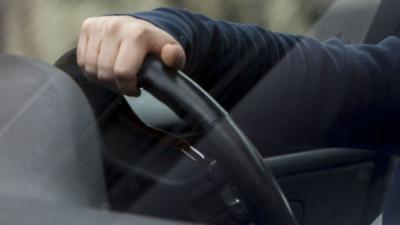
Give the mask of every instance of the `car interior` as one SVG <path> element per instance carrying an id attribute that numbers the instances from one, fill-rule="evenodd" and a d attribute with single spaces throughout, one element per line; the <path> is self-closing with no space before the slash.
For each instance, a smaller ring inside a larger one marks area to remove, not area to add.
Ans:
<path id="1" fill-rule="evenodd" d="M 299 150 L 283 148 L 270 149 L 270 140 L 263 135 L 264 125 L 253 121 L 252 114 L 262 98 L 257 90 L 263 88 L 263 81 L 257 83 L 244 99 L 227 112 L 207 93 L 183 73 L 168 70 L 155 59 L 149 58 L 141 71 L 142 96 L 138 98 L 120 96 L 87 80 L 76 63 L 75 50 L 65 53 L 53 66 L 22 56 L 0 54 L 0 101 L 2 105 L 0 112 L 0 223 L 14 225 L 42 224 L 166 224 L 203 224 L 358 225 L 382 224 L 381 215 L 390 196 L 390 188 L 397 167 L 398 157 L 361 149 L 321 149 Z M 369 25 L 362 38 L 365 43 L 375 44 L 389 35 L 400 35 L 400 2 L 396 0 L 381 0 L 378 5 Z M 324 36 L 337 36 L 335 29 L 328 34 L 324 25 L 320 23 L 312 33 Z M 346 39 L 347 32 L 343 31 L 340 36 Z"/>

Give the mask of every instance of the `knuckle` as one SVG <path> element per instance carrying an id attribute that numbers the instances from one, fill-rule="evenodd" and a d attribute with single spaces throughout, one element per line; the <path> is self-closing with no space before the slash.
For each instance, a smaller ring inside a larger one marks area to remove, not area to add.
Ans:
<path id="1" fill-rule="evenodd" d="M 103 72 L 106 73 L 112 73 L 113 70 L 112 65 L 108 65 L 103 63 L 100 63 L 98 66 L 98 70 Z"/>
<path id="2" fill-rule="evenodd" d="M 106 81 L 112 81 L 113 79 L 112 69 L 110 69 L 110 67 L 109 67 L 102 66 L 98 67 L 98 74 L 99 80 Z"/>
<path id="3" fill-rule="evenodd" d="M 128 31 L 128 35 L 130 38 L 137 39 L 142 39 L 146 38 L 147 35 L 149 30 L 148 29 L 145 25 L 139 23 L 135 23 L 130 25 Z"/>
<path id="4" fill-rule="evenodd" d="M 97 18 L 92 17 L 85 19 L 82 23 L 81 30 L 84 31 L 89 31 L 94 24 L 96 19 Z"/>
<path id="5" fill-rule="evenodd" d="M 87 60 L 86 58 L 86 66 L 93 68 L 97 68 L 97 60 L 92 57 L 90 58 L 89 56 Z"/>
<path id="6" fill-rule="evenodd" d="M 80 56 L 79 52 L 78 54 L 77 52 L 77 64 L 81 67 L 83 67 L 85 65 L 85 61 L 84 57 Z"/>
<path id="7" fill-rule="evenodd" d="M 87 66 L 86 65 L 85 70 L 86 74 L 93 79 L 97 78 L 96 77 L 97 72 L 96 71 L 93 67 Z"/>
<path id="8" fill-rule="evenodd" d="M 105 29 L 107 33 L 115 34 L 118 33 L 121 27 L 121 23 L 118 19 L 114 18 L 110 18 L 105 26 Z"/>
<path id="9" fill-rule="evenodd" d="M 96 65 L 92 63 L 89 63 L 85 65 L 85 69 L 86 73 L 91 74 L 96 74 L 97 72 L 97 67 Z"/>
<path id="10" fill-rule="evenodd" d="M 109 83 L 113 81 L 114 81 L 113 77 L 106 73 L 100 72 L 99 71 L 97 79 L 102 82 L 105 83 Z"/>
<path id="11" fill-rule="evenodd" d="M 130 77 L 130 73 L 129 69 L 124 68 L 120 67 L 115 67 L 113 70 L 113 72 L 114 76 L 118 79 L 128 79 Z"/>
<path id="12" fill-rule="evenodd" d="M 79 58 L 78 58 L 77 62 L 80 67 L 84 67 L 85 65 L 85 61 L 83 59 Z"/>

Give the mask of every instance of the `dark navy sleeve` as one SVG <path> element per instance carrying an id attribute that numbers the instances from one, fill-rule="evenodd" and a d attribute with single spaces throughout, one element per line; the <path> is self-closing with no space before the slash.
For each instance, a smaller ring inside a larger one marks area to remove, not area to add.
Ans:
<path id="1" fill-rule="evenodd" d="M 150 22 L 171 34 L 184 47 L 187 57 L 187 63 L 184 71 L 222 103 L 226 108 L 227 106 L 223 98 L 225 88 L 232 88 L 234 84 L 239 96 L 246 90 L 259 80 L 260 77 L 281 59 L 290 48 L 298 41 L 298 37 L 269 32 L 257 26 L 252 26 L 224 21 L 216 21 L 202 15 L 189 12 L 185 10 L 166 8 L 161 8 L 148 12 L 140 12 L 132 15 Z M 246 77 L 242 76 L 243 73 L 250 73 L 253 75 Z M 225 82 L 229 80 L 233 82 Z M 245 82 L 237 82 L 241 80 Z"/>
<path id="2" fill-rule="evenodd" d="M 261 117 L 269 118 L 268 122 L 278 140 L 299 148 L 346 147 L 377 149 L 399 153 L 400 135 L 400 40 L 396 37 L 390 37 L 376 45 L 347 45 L 336 38 L 325 42 L 319 42 L 312 38 L 275 33 L 256 26 L 214 20 L 185 10 L 161 8 L 153 11 L 132 14 L 132 16 L 146 20 L 163 29 L 176 38 L 184 48 L 187 56 L 185 71 L 216 98 L 224 106 L 229 108 L 259 82 L 263 81 L 268 82 L 263 103 L 267 106 Z M 228 89 L 237 91 L 233 94 L 224 95 Z"/>

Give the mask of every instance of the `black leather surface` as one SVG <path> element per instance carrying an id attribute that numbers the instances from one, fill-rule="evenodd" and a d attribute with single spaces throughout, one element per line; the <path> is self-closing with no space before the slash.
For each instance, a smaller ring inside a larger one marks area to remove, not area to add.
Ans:
<path id="1" fill-rule="evenodd" d="M 98 206 L 105 201 L 105 192 L 100 155 L 100 141 L 98 137 L 93 114 L 84 96 L 80 90 L 70 78 L 52 66 L 18 56 L 0 55 L 0 203 L 4 197 L 26 200 L 33 199 L 48 202 L 86 206 Z M 24 204 L 16 200 L 15 206 Z"/>

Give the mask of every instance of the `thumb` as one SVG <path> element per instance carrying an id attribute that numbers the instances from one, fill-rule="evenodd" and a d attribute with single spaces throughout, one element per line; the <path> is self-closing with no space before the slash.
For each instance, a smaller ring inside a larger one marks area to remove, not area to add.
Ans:
<path id="1" fill-rule="evenodd" d="M 185 53 L 183 49 L 179 44 L 173 43 L 174 44 L 170 43 L 164 45 L 161 51 L 161 58 L 164 63 L 165 64 L 169 67 L 173 68 L 174 69 L 180 70 L 184 68 L 186 62 L 186 58 Z"/>

